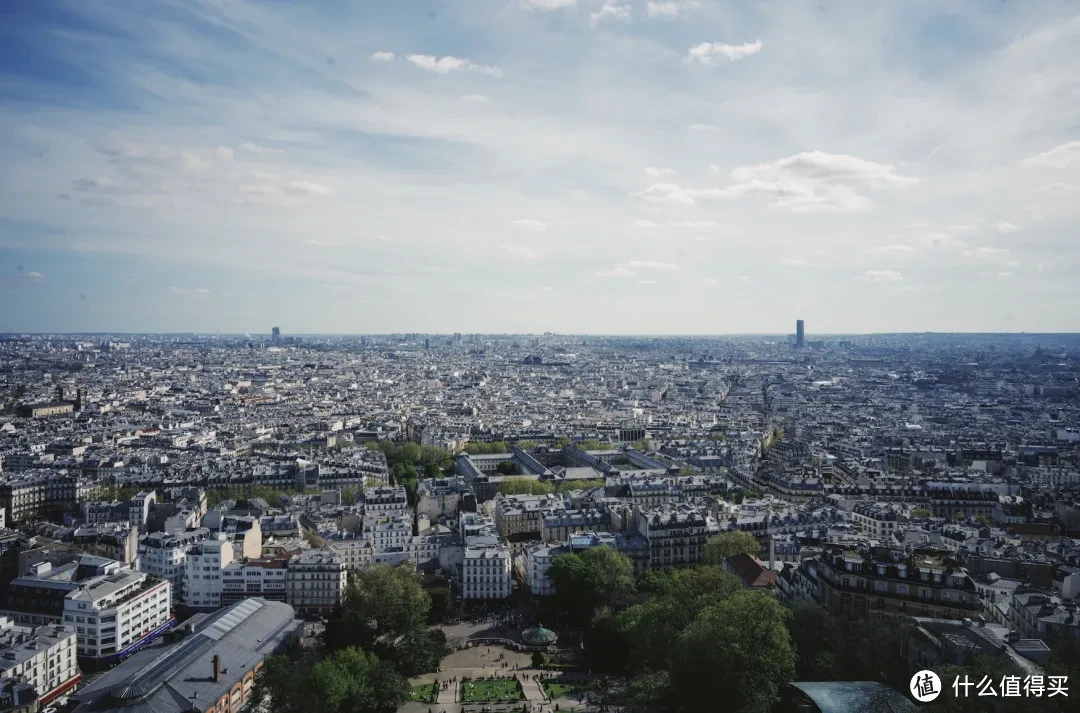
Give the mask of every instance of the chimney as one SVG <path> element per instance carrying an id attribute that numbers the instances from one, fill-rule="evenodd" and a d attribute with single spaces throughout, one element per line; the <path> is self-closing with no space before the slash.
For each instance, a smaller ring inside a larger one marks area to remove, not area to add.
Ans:
<path id="1" fill-rule="evenodd" d="M 769 563 L 768 567 L 770 570 L 774 569 L 775 561 L 775 552 L 774 539 L 771 534 L 769 537 Z"/>
<path id="2" fill-rule="evenodd" d="M 213 657 L 213 678 L 214 682 L 219 682 L 221 677 L 220 655 L 215 654 Z"/>
<path id="3" fill-rule="evenodd" d="M 64 392 L 64 388 L 62 385 L 58 385 L 56 390 L 57 396 L 57 400 L 63 402 L 65 394 Z"/>

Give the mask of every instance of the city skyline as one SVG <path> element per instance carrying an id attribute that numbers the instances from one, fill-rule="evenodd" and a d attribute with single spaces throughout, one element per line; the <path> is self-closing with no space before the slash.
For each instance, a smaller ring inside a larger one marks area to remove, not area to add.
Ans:
<path id="1" fill-rule="evenodd" d="M 279 322 L 291 334 L 439 332 L 441 324 L 476 333 L 789 334 L 797 311 L 815 334 L 1079 332 L 1075 196 L 1080 187 L 1080 56 L 1080 14 L 1071 3 L 867 3 L 855 10 L 782 3 L 750 8 L 687 0 L 493 0 L 312 6 L 247 2 L 82 3 L 49 0 L 1 7 L 0 153 L 6 165 L 0 198 L 0 332 L 233 333 Z"/>

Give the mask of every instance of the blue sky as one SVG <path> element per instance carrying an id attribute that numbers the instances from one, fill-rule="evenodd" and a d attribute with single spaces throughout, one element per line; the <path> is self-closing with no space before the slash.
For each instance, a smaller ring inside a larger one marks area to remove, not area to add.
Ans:
<path id="1" fill-rule="evenodd" d="M 0 331 L 109 331 L 336 332 L 495 332 L 713 333 L 786 332 L 802 316 L 811 332 L 934 331 L 1080 331 L 1080 210 L 1080 9 L 1075 2 L 721 2 L 710 0 L 383 0 L 308 2 L 277 0 L 10 0 L 0 8 Z"/>

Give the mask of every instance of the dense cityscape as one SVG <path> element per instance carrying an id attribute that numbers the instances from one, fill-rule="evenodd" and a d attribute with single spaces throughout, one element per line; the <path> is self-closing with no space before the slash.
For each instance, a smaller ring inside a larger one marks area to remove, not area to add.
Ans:
<path id="1" fill-rule="evenodd" d="M 732 711 L 906 710 L 909 678 L 920 669 L 992 684 L 999 710 L 1067 710 L 1080 633 L 1080 508 L 1079 338 L 1072 335 L 909 334 L 813 335 L 800 319 L 791 335 L 702 338 L 452 334 L 342 336 L 240 335 L 7 335 L 0 343 L 0 650 L 0 711 L 235 711 L 250 704 L 271 711 L 703 710 L 721 687 Z M 1010 701 L 1003 687 L 1014 678 L 1046 693 Z M 928 706 L 970 711 L 963 693 Z"/>

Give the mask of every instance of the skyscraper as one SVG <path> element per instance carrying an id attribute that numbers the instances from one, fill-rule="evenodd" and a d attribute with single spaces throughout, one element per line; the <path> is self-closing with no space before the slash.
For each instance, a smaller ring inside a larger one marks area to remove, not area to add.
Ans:
<path id="1" fill-rule="evenodd" d="M 805 345 L 805 339 L 804 320 L 799 319 L 796 323 L 796 348 L 803 348 Z"/>
<path id="2" fill-rule="evenodd" d="M 277 344 L 281 342 L 280 328 L 276 326 L 272 328 L 272 343 Z"/>

